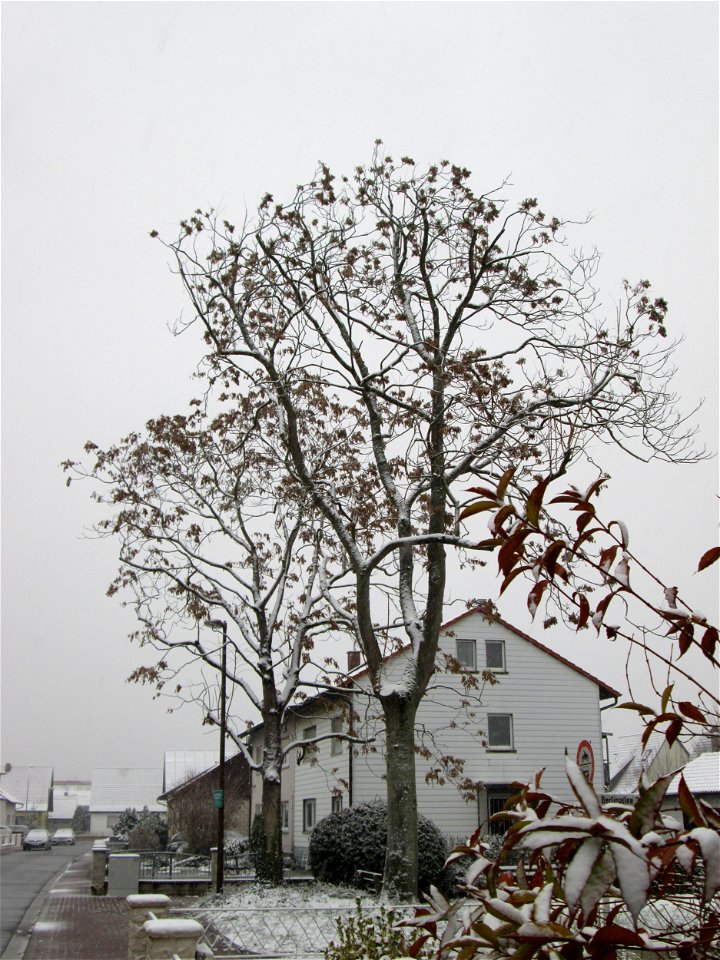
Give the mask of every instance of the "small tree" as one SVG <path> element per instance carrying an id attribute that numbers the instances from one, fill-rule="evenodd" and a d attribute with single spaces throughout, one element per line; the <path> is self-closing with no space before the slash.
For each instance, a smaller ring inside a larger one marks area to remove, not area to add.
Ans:
<path id="1" fill-rule="evenodd" d="M 413 734 L 416 711 L 434 671 L 445 596 L 446 546 L 462 544 L 457 523 L 468 478 L 496 479 L 513 463 L 529 476 L 540 461 L 560 475 L 597 436 L 666 460 L 694 458 L 683 422 L 673 411 L 669 382 L 666 301 L 650 295 L 648 282 L 626 286 L 622 303 L 610 318 L 601 311 L 592 283 L 597 257 L 569 254 L 563 238 L 570 224 L 544 214 L 534 197 L 512 205 L 495 192 L 474 192 L 467 169 L 444 162 L 420 170 L 412 159 L 384 157 L 379 142 L 371 163 L 338 181 L 326 165 L 284 205 L 266 195 L 255 219 L 241 230 L 201 209 L 181 224 L 179 237 L 168 244 L 210 350 L 209 367 L 229 388 L 252 392 L 276 411 L 278 444 L 288 478 L 300 485 L 328 526 L 349 570 L 347 604 L 335 596 L 334 611 L 357 633 L 384 717 L 387 753 L 388 846 L 384 885 L 389 896 L 411 899 L 417 895 L 417 812 Z M 396 683 L 387 679 L 384 654 L 404 643 L 409 649 L 403 677 Z"/>
<path id="2" fill-rule="evenodd" d="M 177 674 L 192 660 L 222 672 L 222 639 L 204 624 L 220 614 L 228 623 L 227 676 L 231 688 L 262 716 L 264 731 L 262 757 L 253 759 L 244 742 L 245 725 L 228 710 L 228 732 L 250 766 L 261 773 L 266 846 L 263 879 L 282 881 L 280 785 L 283 757 L 297 745 L 283 742 L 282 732 L 286 714 L 301 687 L 301 672 L 309 664 L 314 640 L 341 626 L 332 610 L 323 610 L 323 591 L 332 587 L 334 550 L 323 542 L 326 521 L 313 510 L 306 491 L 283 471 L 274 449 L 280 428 L 272 406 L 249 394 L 210 392 L 203 403 L 195 400 L 188 415 L 163 416 L 148 422 L 145 433 L 132 433 L 106 451 L 88 442 L 89 466 L 67 461 L 64 470 L 95 482 L 94 498 L 112 514 L 95 525 L 99 535 L 117 540 L 121 567 L 107 593 L 129 596 L 142 627 L 131 638 L 160 652 L 160 660 L 137 669 L 130 678 L 190 699 L 202 698 L 207 723 L 220 724 L 215 684 L 185 688 Z"/>

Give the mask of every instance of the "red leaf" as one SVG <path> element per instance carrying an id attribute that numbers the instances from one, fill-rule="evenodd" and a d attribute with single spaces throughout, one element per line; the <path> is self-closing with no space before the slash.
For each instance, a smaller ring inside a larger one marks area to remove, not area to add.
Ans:
<path id="1" fill-rule="evenodd" d="M 584 628 L 588 621 L 590 613 L 590 607 L 589 602 L 585 594 L 577 592 L 573 594 L 573 600 L 579 608 L 578 622 L 577 624 L 576 631 Z"/>
<path id="2" fill-rule="evenodd" d="M 699 826 L 707 826 L 706 821 L 702 811 L 696 802 L 693 795 L 687 786 L 682 774 L 678 786 L 678 799 L 682 812 L 693 822 Z"/>
<path id="3" fill-rule="evenodd" d="M 527 605 L 533 619 L 534 618 L 543 593 L 548 584 L 549 580 L 539 580 L 537 584 L 533 587 L 528 596 Z"/>
<path id="4" fill-rule="evenodd" d="M 714 547 L 704 553 L 699 562 L 698 568 L 698 572 L 702 571 L 717 561 L 720 557 L 720 547 Z"/>
<path id="5" fill-rule="evenodd" d="M 472 492 L 491 499 L 496 500 L 496 493 L 495 491 L 485 487 L 472 487 L 468 488 L 468 492 Z"/>
<path id="6" fill-rule="evenodd" d="M 690 719 L 703 724 L 707 724 L 707 719 L 703 713 L 693 704 L 686 701 L 682 701 L 677 704 L 680 712 Z"/>
<path id="7" fill-rule="evenodd" d="M 554 542 L 548 547 L 543 556 L 542 561 L 551 579 L 555 574 L 556 564 L 559 557 L 566 547 L 564 540 L 559 540 Z"/>
<path id="8" fill-rule="evenodd" d="M 641 947 L 645 946 L 645 941 L 636 933 L 628 928 L 615 924 L 606 924 L 603 928 L 597 931 L 592 938 L 591 942 L 592 946 L 603 944 L 611 945 L 612 944 Z"/>
<path id="9" fill-rule="evenodd" d="M 703 652 L 707 657 L 712 659 L 714 657 L 716 646 L 718 642 L 718 632 L 716 628 L 711 626 L 706 629 L 701 641 L 701 647 Z"/>
<path id="10" fill-rule="evenodd" d="M 682 629 L 679 635 L 678 640 L 680 655 L 681 657 L 685 654 L 692 644 L 693 638 L 693 630 L 692 626 L 686 624 Z"/>

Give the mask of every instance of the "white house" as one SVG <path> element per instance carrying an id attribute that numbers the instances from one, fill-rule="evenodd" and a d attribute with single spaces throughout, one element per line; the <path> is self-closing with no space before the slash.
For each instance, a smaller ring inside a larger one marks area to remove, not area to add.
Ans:
<path id="1" fill-rule="evenodd" d="M 0 788 L 18 801 L 16 816 L 17 822 L 32 826 L 48 826 L 48 814 L 52 812 L 52 800 L 54 776 L 54 767 L 33 765 L 23 766 L 9 765 L 0 777 Z"/>
<path id="2" fill-rule="evenodd" d="M 163 781 L 163 769 L 159 768 L 97 768 L 92 771 L 90 797 L 91 833 L 96 836 L 106 836 L 112 834 L 121 814 L 127 809 L 134 809 L 138 812 L 147 807 L 150 812 L 166 813 L 165 805 L 158 802 L 157 797 L 162 793 Z"/>
<path id="3" fill-rule="evenodd" d="M 431 757 L 417 756 L 418 811 L 433 820 L 448 838 L 467 837 L 480 825 L 490 834 L 503 828 L 488 817 L 501 809 L 515 781 L 526 782 L 544 767 L 542 786 L 555 797 L 571 799 L 564 768 L 566 754 L 579 762 L 599 793 L 604 789 L 600 701 L 620 697 L 620 693 L 504 621 L 490 621 L 475 608 L 445 624 L 440 637 L 441 652 L 434 684 L 417 711 L 416 741 L 419 748 L 428 747 Z M 333 810 L 385 796 L 383 730 L 377 703 L 355 691 L 369 690 L 368 674 L 361 668 L 351 675 L 355 690 L 350 687 L 313 698 L 297 709 L 287 727 L 287 740 L 304 739 L 340 731 L 375 737 L 374 743 L 349 749 L 347 742 L 326 739 L 288 763 L 283 771 L 284 848 L 301 856 L 306 851 L 314 824 Z M 434 776 L 437 755 L 463 759 L 462 777 L 480 786 L 469 799 L 442 774 Z M 450 655 L 482 683 L 484 671 L 491 671 L 498 683 L 485 682 L 477 704 L 473 692 L 465 694 L 461 675 L 447 670 L 442 654 Z M 408 650 L 402 650 L 387 659 L 388 681 L 399 676 Z M 348 701 L 361 718 L 355 731 L 348 731 Z M 253 778 L 253 809 L 259 810 L 261 784 L 258 776 Z M 254 752 L 262 748 L 261 725 L 250 734 Z"/>

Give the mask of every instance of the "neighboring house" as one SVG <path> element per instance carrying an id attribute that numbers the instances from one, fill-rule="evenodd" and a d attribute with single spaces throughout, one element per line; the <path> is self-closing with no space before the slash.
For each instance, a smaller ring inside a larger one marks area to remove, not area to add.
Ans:
<path id="1" fill-rule="evenodd" d="M 629 800 L 637 795 L 640 778 L 644 773 L 650 782 L 685 766 L 690 758 L 690 754 L 684 745 L 676 740 L 671 747 L 661 731 L 654 730 L 651 734 L 645 747 L 642 746 L 642 734 L 620 737 L 614 745 L 611 754 L 611 777 L 604 794 L 605 798 L 620 801 Z"/>
<path id="2" fill-rule="evenodd" d="M 112 834 L 121 814 L 128 809 L 135 809 L 138 813 L 145 807 L 151 812 L 166 813 L 165 806 L 156 800 L 162 791 L 163 772 L 161 768 L 99 768 L 92 771 L 90 799 L 91 833 L 96 836 L 106 836 Z"/>
<path id="3" fill-rule="evenodd" d="M 219 762 L 219 750 L 210 750 L 206 751 L 168 751 L 164 752 L 163 777 L 163 792 L 171 791 L 175 787 L 190 780 Z"/>
<path id="4" fill-rule="evenodd" d="M 65 827 L 72 827 L 76 811 L 79 806 L 89 807 L 91 786 L 90 781 L 70 780 L 55 780 L 53 790 L 53 807 L 48 819 L 49 825 L 54 829 Z"/>
<path id="5" fill-rule="evenodd" d="M 694 797 L 704 801 L 720 812 L 720 752 L 716 746 L 713 750 L 701 754 L 690 760 L 680 773 L 672 781 L 667 791 L 665 802 L 663 806 L 664 810 L 674 816 L 682 823 L 684 819 L 678 799 L 678 792 L 681 775 Z"/>
<path id="6" fill-rule="evenodd" d="M 543 767 L 542 787 L 557 798 L 572 799 L 565 773 L 565 755 L 580 761 L 599 793 L 604 787 L 600 701 L 619 697 L 616 691 L 503 620 L 490 621 L 476 608 L 445 624 L 441 631 L 439 667 L 432 689 L 423 700 L 417 713 L 418 748 L 428 747 L 432 754 L 465 760 L 461 776 L 477 787 L 461 793 L 430 757 L 417 756 L 418 811 L 432 819 L 448 838 L 467 838 L 479 825 L 487 833 L 501 832 L 505 827 L 488 817 L 498 812 L 513 791 L 512 782 L 528 782 Z M 366 671 L 362 668 L 351 676 L 355 691 L 349 687 L 315 697 L 293 711 L 287 725 L 287 740 L 306 739 L 334 732 L 349 732 L 347 702 L 361 718 L 354 733 L 359 736 L 375 736 L 375 743 L 349 750 L 347 741 L 325 740 L 298 756 L 283 769 L 284 848 L 303 856 L 314 824 L 332 811 L 377 798 L 385 800 L 383 730 L 377 703 L 356 691 L 371 689 Z M 460 705 L 466 697 L 460 673 L 446 671 L 442 654 L 450 655 L 480 681 L 484 671 L 492 671 L 498 683 L 486 683 L 472 719 Z M 400 679 L 407 649 L 386 658 L 387 683 Z M 254 752 L 262 748 L 262 725 L 249 734 Z M 260 778 L 253 777 L 253 806 L 256 811 L 260 803 Z"/>
<path id="7" fill-rule="evenodd" d="M 194 845 L 206 846 L 216 837 L 217 823 L 217 810 L 214 804 L 213 791 L 219 789 L 220 767 L 216 762 L 213 766 L 182 783 L 176 785 L 159 796 L 158 800 L 167 804 L 169 834 L 182 833 Z M 248 838 L 251 824 L 250 785 L 250 770 L 243 754 L 237 753 L 225 761 L 224 780 L 224 827 L 226 836 L 232 832 Z"/>
<path id="8" fill-rule="evenodd" d="M 0 825 L 8 826 L 12 827 L 16 822 L 16 811 L 19 804 L 18 800 L 5 790 L 0 789 Z"/>
<path id="9" fill-rule="evenodd" d="M 18 802 L 16 813 L 16 822 L 31 826 L 47 827 L 49 815 L 53 808 L 53 791 L 54 769 L 49 766 L 12 766 L 0 776 L 0 790 L 16 798 Z"/>

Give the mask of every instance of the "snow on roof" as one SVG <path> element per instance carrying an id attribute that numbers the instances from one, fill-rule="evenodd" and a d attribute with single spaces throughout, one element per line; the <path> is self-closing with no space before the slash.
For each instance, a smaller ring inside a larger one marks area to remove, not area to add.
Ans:
<path id="1" fill-rule="evenodd" d="M 0 787 L 14 796 L 20 804 L 19 811 L 23 813 L 26 809 L 31 812 L 44 812 L 48 810 L 50 794 L 53 783 L 54 768 L 50 766 L 13 766 L 10 770 L 0 776 Z"/>
<path id="2" fill-rule="evenodd" d="M 49 820 L 67 820 L 72 819 L 78 806 L 89 806 L 90 799 L 89 790 L 84 797 L 77 793 L 71 793 L 55 788 L 53 792 L 53 809 L 49 816 Z"/>
<path id="3" fill-rule="evenodd" d="M 163 793 L 170 791 L 176 786 L 185 782 L 219 763 L 219 750 L 209 750 L 207 751 L 165 751 L 164 758 Z"/>
<path id="4" fill-rule="evenodd" d="M 157 802 L 157 798 L 162 792 L 163 772 L 161 768 L 99 768 L 92 771 L 90 806 L 90 812 L 122 812 L 128 808 L 138 810 L 146 807 L 152 812 L 165 812 L 165 806 Z"/>
<path id="5" fill-rule="evenodd" d="M 16 798 L 10 794 L 6 791 L 0 788 L 0 800 L 2 800 L 12 804 L 18 804 L 21 802 Z"/>
<path id="6" fill-rule="evenodd" d="M 702 754 L 689 762 L 682 771 L 682 775 L 687 785 L 692 792 L 700 794 L 712 793 L 720 795 L 720 751 Z M 667 793 L 671 795 L 677 795 L 681 774 L 677 775 L 671 783 Z"/>
<path id="7" fill-rule="evenodd" d="M 609 793 L 619 795 L 624 794 L 631 795 L 635 793 L 642 773 L 648 770 L 664 747 L 669 751 L 664 731 L 653 730 L 644 748 L 642 744 L 642 734 L 636 734 L 619 737 L 614 741 L 611 750 L 610 764 L 611 776 L 607 789 Z M 656 775 L 682 766 L 689 758 L 689 754 L 684 745 L 677 741 L 672 753 L 667 759 L 668 766 L 663 770 L 655 771 Z"/>

